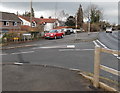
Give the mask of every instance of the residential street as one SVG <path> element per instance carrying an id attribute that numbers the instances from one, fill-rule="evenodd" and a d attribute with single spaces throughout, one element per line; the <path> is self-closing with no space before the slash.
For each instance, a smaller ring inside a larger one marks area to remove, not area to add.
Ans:
<path id="1" fill-rule="evenodd" d="M 58 67 L 67 68 L 79 69 L 82 71 L 88 72 L 92 72 L 93 74 L 94 64 L 94 50 L 95 46 L 94 42 L 80 42 L 74 43 L 72 40 L 76 38 L 75 33 L 71 35 L 68 35 L 63 38 L 64 39 L 50 40 L 42 40 L 34 42 L 28 43 L 31 44 L 36 44 L 36 46 L 24 48 L 18 48 L 6 50 L 3 50 L 2 54 L 2 61 L 3 63 L 7 62 L 20 62 L 28 64 L 37 64 L 54 66 Z M 115 69 L 118 70 L 118 59 L 115 55 L 105 54 L 107 53 L 102 53 L 101 58 L 101 63 L 104 65 Z M 118 79 L 118 77 L 112 74 L 111 74 L 101 71 L 101 75 L 107 77 L 111 79 L 116 80 Z M 99 38 L 103 38 L 102 37 L 106 38 L 105 36 L 109 35 L 104 32 L 103 32 L 99 34 Z M 99 43 L 101 42 L 97 40 L 96 43 L 102 47 L 104 46 Z M 90 33 L 95 35 L 94 37 L 97 35 L 94 33 Z M 80 33 L 81 35 L 85 33 Z M 77 38 L 79 38 L 79 34 L 78 36 Z M 105 35 L 100 35 L 103 34 Z M 105 38 L 104 40 L 106 40 Z"/>
<path id="2" fill-rule="evenodd" d="M 97 91 L 98 93 L 102 91 L 105 93 L 111 92 L 120 92 L 120 37 L 120 22 L 117 20 L 120 20 L 119 15 L 118 17 L 119 12 L 120 4 L 118 0 L 114 1 L 108 1 L 100 2 L 92 0 L 83 2 L 84 1 L 68 1 L 70 2 L 56 1 L 44 2 L 31 0 L 27 1 L 10 2 L 3 1 L 0 5 L 0 47 L 1 66 L 0 73 L 1 71 L 0 77 L 1 85 L 0 89 L 3 93 L 15 91 L 13 92 L 35 92 L 57 91 L 74 92 L 85 91 L 87 92 L 92 91 Z"/>

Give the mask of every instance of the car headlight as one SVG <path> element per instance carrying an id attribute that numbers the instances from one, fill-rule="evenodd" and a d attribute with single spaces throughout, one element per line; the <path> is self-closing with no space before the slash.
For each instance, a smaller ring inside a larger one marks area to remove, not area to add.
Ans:
<path id="1" fill-rule="evenodd" d="M 50 34 L 52 36 L 55 34 Z"/>

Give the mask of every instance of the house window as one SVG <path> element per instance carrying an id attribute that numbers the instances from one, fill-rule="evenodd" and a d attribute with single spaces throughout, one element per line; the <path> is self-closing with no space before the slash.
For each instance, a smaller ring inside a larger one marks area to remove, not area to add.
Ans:
<path id="1" fill-rule="evenodd" d="M 5 21 L 3 23 L 4 26 L 9 26 L 9 22 Z"/>
<path id="2" fill-rule="evenodd" d="M 13 26 L 17 26 L 17 22 L 13 22 Z"/>
<path id="3" fill-rule="evenodd" d="M 35 27 L 36 25 L 33 21 L 32 23 L 32 27 Z"/>

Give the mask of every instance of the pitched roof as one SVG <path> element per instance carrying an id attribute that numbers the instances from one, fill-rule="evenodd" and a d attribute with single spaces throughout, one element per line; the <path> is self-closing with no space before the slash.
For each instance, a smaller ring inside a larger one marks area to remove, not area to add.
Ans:
<path id="1" fill-rule="evenodd" d="M 50 19 L 45 18 L 41 19 L 43 18 L 40 18 L 40 23 L 45 23 L 43 22 L 49 23 L 53 23 L 57 21 L 59 19 L 55 19 L 49 18 Z"/>
<path id="2" fill-rule="evenodd" d="M 32 21 L 34 21 L 38 24 L 49 23 L 53 23 L 57 20 L 59 19 L 46 18 L 34 18 L 33 16 Z M 18 16 L 21 18 L 25 20 L 30 22 L 30 17 Z"/>
<path id="3" fill-rule="evenodd" d="M 71 28 L 67 26 L 59 26 L 54 29 L 60 29 L 67 28 Z"/>
<path id="4" fill-rule="evenodd" d="M 21 21 L 18 17 L 18 16 L 13 13 L 3 12 L 0 11 L 0 16 L 1 14 L 0 20 L 5 21 L 3 20 L 8 21 L 12 21 L 21 22 Z"/>

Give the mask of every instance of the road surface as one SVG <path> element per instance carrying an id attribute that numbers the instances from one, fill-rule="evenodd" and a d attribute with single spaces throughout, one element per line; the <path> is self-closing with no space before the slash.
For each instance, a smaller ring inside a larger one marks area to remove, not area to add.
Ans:
<path id="1" fill-rule="evenodd" d="M 117 38 L 118 38 L 116 34 L 117 32 L 111 34 L 115 36 L 112 36 L 110 34 L 103 32 L 99 34 L 99 40 L 98 40 L 91 42 L 82 42 L 76 43 L 68 42 L 72 39 L 70 38 L 74 38 L 75 36 L 74 34 L 66 36 L 62 39 L 52 40 L 43 40 L 31 43 L 37 45 L 36 47 L 20 48 L 5 50 L 4 49 L 1 55 L 2 55 L 2 61 L 3 63 L 8 62 L 21 62 L 29 64 L 38 64 L 55 66 L 60 67 L 68 68 L 79 69 L 82 71 L 89 72 L 93 73 L 94 65 L 94 48 L 96 44 L 100 45 L 102 47 L 107 47 L 113 49 L 118 49 L 117 44 Z M 107 53 L 102 53 L 101 56 L 101 63 L 104 65 L 112 68 L 118 70 L 118 61 L 119 57 L 115 55 L 105 54 Z M 114 80 L 118 80 L 118 77 L 112 74 L 101 71 L 101 75 L 105 77 L 107 77 Z"/>

